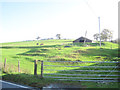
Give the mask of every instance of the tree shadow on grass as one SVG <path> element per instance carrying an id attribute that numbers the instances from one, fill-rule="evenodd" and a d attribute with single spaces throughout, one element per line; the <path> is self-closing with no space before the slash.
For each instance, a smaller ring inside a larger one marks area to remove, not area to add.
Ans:
<path id="1" fill-rule="evenodd" d="M 42 90 L 42 88 L 50 84 L 51 82 L 52 84 L 52 80 L 50 79 L 42 79 L 38 76 L 37 76 L 30 74 L 21 73 L 17 74 L 7 74 L 2 76 L 2 80 L 11 81 L 9 82 L 17 83 L 23 85 L 25 85 L 30 86 L 36 88 L 34 87 L 41 89 Z"/>
<path id="2" fill-rule="evenodd" d="M 45 45 L 43 46 L 6 46 L 0 47 L 0 48 L 9 49 L 13 48 L 18 49 L 16 48 L 21 49 L 26 49 L 39 48 L 48 48 L 52 47 L 50 48 L 54 47 L 58 47 L 62 45 Z"/>
<path id="3" fill-rule="evenodd" d="M 23 53 L 21 54 L 16 54 L 18 55 L 29 56 L 47 56 L 44 54 L 29 54 Z"/>
<path id="4" fill-rule="evenodd" d="M 57 88 L 68 88 L 68 90 L 69 90 L 69 88 L 71 88 L 73 85 L 75 85 L 74 87 L 76 87 L 76 84 L 79 85 L 77 88 L 80 88 L 80 83 L 77 83 L 75 84 L 75 83 L 72 82 L 58 81 L 58 80 L 55 80 L 50 78 L 40 78 L 40 75 L 35 76 L 35 75 L 31 75 L 31 74 L 19 73 L 19 74 L 6 74 L 6 75 L 3 75 L 3 78 L 2 79 L 7 81 L 9 81 L 14 83 L 17 83 L 22 85 L 27 85 L 28 86 L 34 87 L 32 89 L 39 89 L 39 90 L 43 90 L 43 87 L 46 87 L 46 89 L 45 90 L 50 88 L 56 88 L 57 85 Z M 51 87 L 51 85 L 53 86 Z M 70 86 L 72 86 L 70 87 Z M 61 86 L 62 86 L 62 87 Z M 66 89 L 65 89 L 66 90 Z"/>
<path id="5" fill-rule="evenodd" d="M 118 57 L 118 49 L 102 49 L 98 48 L 100 49 L 94 48 L 90 49 L 86 49 L 86 51 L 78 50 L 74 51 L 74 53 L 77 53 L 83 56 L 89 57 L 93 56 L 97 58 L 96 59 L 98 58 L 105 57 L 106 59 L 113 60 L 114 57 Z"/>
<path id="6" fill-rule="evenodd" d="M 93 65 L 83 65 L 86 66 L 97 66 L 95 67 L 82 67 L 75 69 L 65 71 L 63 70 L 64 71 L 59 71 L 56 73 L 64 73 L 68 74 L 69 73 L 74 74 L 72 73 L 79 74 L 94 74 L 92 73 L 97 74 L 98 74 L 102 73 L 107 74 L 111 72 L 97 72 L 93 73 L 95 72 L 85 71 L 87 72 L 83 71 L 77 71 L 78 70 L 119 70 L 116 68 L 101 68 L 98 66 L 104 66 L 102 67 L 107 66 L 116 66 L 119 64 L 117 63 L 113 63 L 115 64 L 109 63 L 93 63 Z M 118 74 L 118 72 L 114 72 L 114 74 Z M 67 65 L 69 66 L 68 63 Z M 72 65 L 71 63 L 70 66 Z M 78 62 L 76 63 L 78 64 Z M 78 66 L 80 65 L 76 65 Z M 75 71 L 73 70 L 77 70 Z M 74 64 L 75 64 L 75 63 L 74 62 Z M 84 63 L 83 62 L 83 64 L 84 64 Z M 85 64 L 86 64 L 86 63 L 85 62 Z"/>
<path id="7" fill-rule="evenodd" d="M 26 52 L 18 54 L 17 55 L 30 56 L 44 56 L 45 58 L 46 54 L 45 52 L 47 52 L 50 50 L 46 49 L 40 49 L 34 48 Z"/>
<path id="8" fill-rule="evenodd" d="M 27 57 L 23 57 L 24 59 L 29 61 L 34 62 L 34 59 Z M 21 58 L 16 56 L 11 57 L 14 58 L 18 60 L 21 60 Z"/>
<path id="9" fill-rule="evenodd" d="M 118 57 L 118 49 L 87 49 L 87 54 L 85 55 L 90 55 L 99 56 L 97 55 L 101 56 L 114 57 Z"/>

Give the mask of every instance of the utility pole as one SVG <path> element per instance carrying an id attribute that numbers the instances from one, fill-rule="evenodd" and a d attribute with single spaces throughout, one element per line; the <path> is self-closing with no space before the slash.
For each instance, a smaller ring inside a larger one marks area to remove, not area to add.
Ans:
<path id="1" fill-rule="evenodd" d="M 100 41 L 100 49 L 101 47 L 101 39 L 100 28 L 100 17 L 98 17 L 99 25 L 99 29 Z"/>
<path id="2" fill-rule="evenodd" d="M 86 29 L 85 36 L 84 43 L 85 45 L 86 39 L 87 31 Z"/>

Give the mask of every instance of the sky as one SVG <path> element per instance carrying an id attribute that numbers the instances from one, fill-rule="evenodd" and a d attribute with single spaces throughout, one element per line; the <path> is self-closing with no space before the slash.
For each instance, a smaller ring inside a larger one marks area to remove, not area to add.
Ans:
<path id="1" fill-rule="evenodd" d="M 119 38 L 118 37 L 118 1 L 120 0 L 33 0 L 1 0 L 0 3 L 0 13 L 1 11 L 0 18 L 0 43 L 7 42 L 11 42 L 29 40 L 34 40 L 38 37 L 37 36 L 41 37 L 41 39 L 48 38 L 56 38 L 56 34 L 61 34 L 62 39 L 63 38 L 72 39 L 76 39 L 82 36 L 85 36 L 85 32 L 87 31 L 87 33 L 86 37 L 90 39 L 94 40 L 93 34 L 98 33 L 99 33 L 99 26 L 98 17 L 100 17 L 100 32 L 104 29 L 108 29 L 112 31 L 113 33 L 113 39 Z"/>

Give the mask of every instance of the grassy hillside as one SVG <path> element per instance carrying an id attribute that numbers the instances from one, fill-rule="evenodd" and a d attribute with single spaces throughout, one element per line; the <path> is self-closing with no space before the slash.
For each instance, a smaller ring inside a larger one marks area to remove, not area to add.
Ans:
<path id="1" fill-rule="evenodd" d="M 18 66 L 18 59 L 20 62 L 20 66 L 21 72 L 29 75 L 33 75 L 34 73 L 34 60 L 53 61 L 113 61 L 118 60 L 118 44 L 113 43 L 109 42 L 103 42 L 102 45 L 101 50 L 98 43 L 87 43 L 87 46 L 77 43 L 73 44 L 72 41 L 73 40 L 40 40 L 39 43 L 43 43 L 43 45 L 36 45 L 37 41 L 16 42 L 6 43 L 2 43 L 0 49 L 2 52 L 2 58 L 0 58 L 2 62 L 1 64 L 2 66 L 6 57 L 7 63 L 7 68 L 6 70 L 7 74 L 2 74 L 5 80 L 9 80 L 10 79 L 6 77 L 12 76 L 11 75 L 14 76 L 21 73 L 18 74 L 17 64 Z M 72 68 L 58 67 L 45 67 L 45 69 L 54 69 L 53 71 L 44 71 L 44 74 L 49 73 L 68 73 L 72 72 L 70 70 L 78 70 L 85 69 L 87 68 L 70 67 Z M 87 66 L 94 65 L 98 66 L 102 64 L 90 63 L 81 63 L 83 64 L 75 63 L 58 63 L 44 62 L 44 64 L 49 65 L 59 65 L 82 66 Z M 63 70 L 65 69 L 70 71 L 68 72 L 58 71 L 54 71 L 55 69 L 57 70 Z M 38 62 L 38 74 L 40 74 L 40 66 Z M 95 87 L 94 85 L 92 86 L 87 84 L 87 87 Z M 117 83 L 113 85 L 116 87 Z M 110 64 L 114 66 L 116 64 Z M 23 75 L 19 75 L 22 77 L 23 77 Z M 105 66 L 108 64 L 104 64 Z M 78 72 L 74 72 L 72 73 L 76 73 Z M 87 72 L 83 72 L 83 74 L 85 73 Z M 6 75 L 8 74 L 12 74 L 10 75 Z M 20 80 L 16 80 L 14 81 L 18 81 Z M 106 74 L 108 73 L 103 73 Z M 117 73 L 112 73 L 115 74 Z M 109 68 L 108 70 L 110 70 Z"/>

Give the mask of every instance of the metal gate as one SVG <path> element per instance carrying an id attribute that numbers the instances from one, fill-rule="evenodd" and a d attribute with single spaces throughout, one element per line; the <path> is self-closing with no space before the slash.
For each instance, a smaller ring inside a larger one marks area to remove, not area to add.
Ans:
<path id="1" fill-rule="evenodd" d="M 119 77 L 120 75 L 118 74 L 120 71 L 118 71 L 119 67 L 118 65 L 120 62 L 116 61 L 102 61 L 104 62 L 98 61 L 44 61 L 44 66 L 43 64 L 44 70 L 43 77 L 48 78 L 54 78 L 56 80 L 63 80 L 80 81 L 85 81 L 102 82 L 118 82 Z"/>

